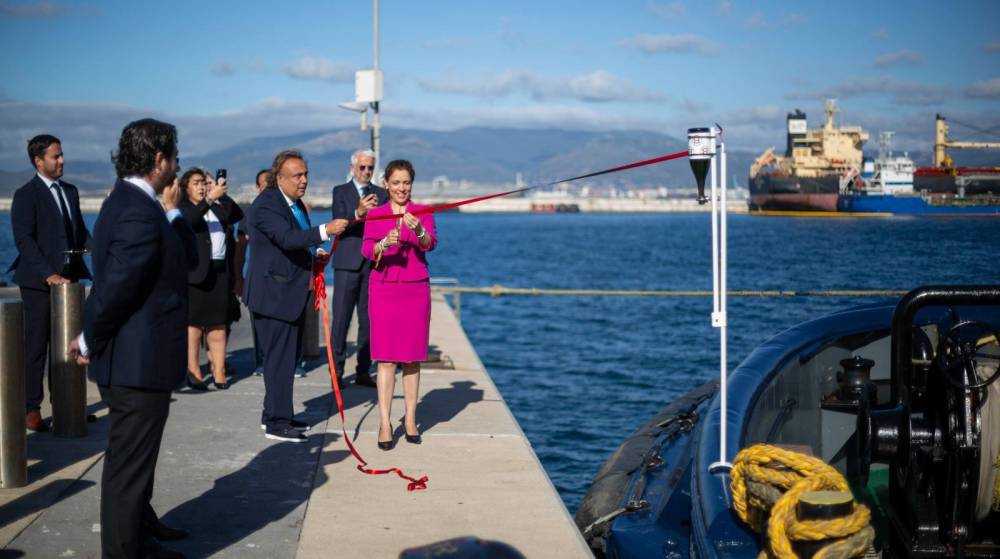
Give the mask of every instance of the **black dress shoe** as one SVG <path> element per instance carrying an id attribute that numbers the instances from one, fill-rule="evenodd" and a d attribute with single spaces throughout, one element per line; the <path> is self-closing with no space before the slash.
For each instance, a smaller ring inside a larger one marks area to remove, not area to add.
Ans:
<path id="1" fill-rule="evenodd" d="M 170 527 L 159 521 L 151 528 L 152 537 L 160 541 L 174 541 L 184 539 L 190 536 L 188 531 L 181 529 Z"/>
<path id="2" fill-rule="evenodd" d="M 358 373 L 355 377 L 354 383 L 358 385 L 363 386 L 375 388 L 376 384 L 369 374 L 365 373 L 365 374 Z"/>
<path id="3" fill-rule="evenodd" d="M 145 545 L 145 557 L 148 559 L 185 559 L 186 556 L 180 552 L 166 547 L 160 544 L 155 539 L 148 539 Z"/>
<path id="4" fill-rule="evenodd" d="M 186 381 L 186 384 L 190 389 L 198 391 L 207 391 L 208 387 L 205 380 L 199 381 L 188 369 L 185 381 Z"/>
<path id="5" fill-rule="evenodd" d="M 392 450 L 395 444 L 395 439 L 387 441 L 378 441 L 377 444 L 379 449 L 386 451 Z"/>
<path id="6" fill-rule="evenodd" d="M 231 385 L 230 381 L 226 381 L 221 383 L 213 381 L 216 389 L 219 390 L 227 390 L 229 389 Z"/>
<path id="7" fill-rule="evenodd" d="M 289 426 L 276 426 L 274 427 L 268 427 L 265 432 L 265 436 L 269 439 L 295 443 L 303 443 L 309 440 L 297 430 Z"/>
<path id="8" fill-rule="evenodd" d="M 415 444 L 422 444 L 422 439 L 420 434 L 413 435 L 405 434 L 405 439 L 408 443 Z"/>

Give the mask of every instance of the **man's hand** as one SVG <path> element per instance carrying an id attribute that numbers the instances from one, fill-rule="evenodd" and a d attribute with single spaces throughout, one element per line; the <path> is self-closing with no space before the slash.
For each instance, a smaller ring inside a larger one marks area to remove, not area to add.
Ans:
<path id="1" fill-rule="evenodd" d="M 374 194 L 370 194 L 360 199 L 359 205 L 357 209 L 357 214 L 358 218 L 362 218 L 367 214 L 369 210 L 377 206 L 378 200 L 377 196 Z"/>
<path id="2" fill-rule="evenodd" d="M 52 274 L 45 279 L 46 283 L 51 286 L 52 285 L 65 284 L 70 283 L 70 280 L 58 274 Z"/>
<path id="3" fill-rule="evenodd" d="M 211 186 L 206 196 L 207 202 L 210 204 L 226 195 L 228 189 L 227 184 L 227 179 L 223 177 L 218 182 Z"/>
<path id="4" fill-rule="evenodd" d="M 90 364 L 90 358 L 81 354 L 79 343 L 78 339 L 74 338 L 70 343 L 68 347 L 67 354 L 71 359 L 74 359 L 78 366 L 85 366 Z"/>
<path id="5" fill-rule="evenodd" d="M 181 199 L 182 193 L 179 183 L 179 180 L 175 178 L 174 182 L 169 186 L 164 189 L 162 196 L 164 209 L 168 212 L 174 209 L 176 209 Z"/>
<path id="6" fill-rule="evenodd" d="M 348 219 L 334 219 L 326 224 L 326 229 L 328 236 L 337 236 L 341 234 L 346 228 L 348 223 Z"/>

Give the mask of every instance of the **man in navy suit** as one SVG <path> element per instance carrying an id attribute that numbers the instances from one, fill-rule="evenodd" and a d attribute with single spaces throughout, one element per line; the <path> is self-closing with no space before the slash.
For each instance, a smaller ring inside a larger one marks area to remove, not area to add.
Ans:
<path id="1" fill-rule="evenodd" d="M 80 364 L 89 364 L 89 376 L 95 381 L 109 410 L 110 430 L 103 468 L 101 492 L 101 537 L 103 558 L 184 557 L 159 545 L 154 539 L 179 539 L 188 533 L 168 528 L 158 521 L 150 505 L 156 463 L 173 389 L 179 387 L 185 377 L 187 349 L 187 273 L 197 265 L 197 248 L 193 232 L 177 207 L 182 194 L 176 180 L 178 164 L 176 127 L 149 118 L 129 123 L 123 130 L 114 160 L 118 178 L 95 223 L 93 246 L 94 284 L 84 307 L 83 331 L 69 348 Z M 155 197 L 162 192 L 163 207 Z"/>
<path id="2" fill-rule="evenodd" d="M 24 364 L 26 391 L 26 425 L 29 430 L 44 431 L 49 428 L 41 418 L 40 409 L 44 397 L 43 382 L 50 341 L 50 286 L 91 278 L 82 258 L 82 251 L 89 241 L 89 233 L 83 221 L 77 188 L 61 179 L 64 168 L 64 158 L 60 139 L 43 133 L 28 141 L 28 154 L 37 174 L 15 192 L 11 210 L 13 236 L 19 255 L 10 268 L 15 270 L 14 281 L 19 285 L 23 303 L 24 325 Z"/>
<path id="3" fill-rule="evenodd" d="M 250 250 L 252 254 L 244 287 L 244 301 L 251 312 L 264 355 L 264 373 L 265 391 L 261 424 L 268 439 L 304 443 L 307 439 L 299 432 L 308 429 L 309 424 L 294 419 L 292 393 L 297 357 L 302 344 L 302 331 L 311 278 L 311 270 L 316 246 L 343 232 L 347 222 L 341 218 L 318 226 L 312 226 L 302 199 L 308 185 L 308 166 L 301 153 L 287 149 L 277 155 L 272 166 L 272 185 L 259 194 L 248 213 Z"/>
<path id="4" fill-rule="evenodd" d="M 368 307 L 368 281 L 372 263 L 361 255 L 364 223 L 354 223 L 347 227 L 338 242 L 338 249 L 332 257 L 334 272 L 333 313 L 331 330 L 335 369 L 339 379 L 344 375 L 347 335 L 353 313 L 356 306 L 358 314 L 357 358 L 355 384 L 372 387 L 376 386 L 369 375 L 371 366 Z M 388 202 L 388 194 L 385 189 L 371 184 L 374 167 L 374 153 L 370 150 L 360 150 L 351 155 L 352 180 L 333 189 L 333 217 L 352 220 L 364 217 L 370 209 Z"/>

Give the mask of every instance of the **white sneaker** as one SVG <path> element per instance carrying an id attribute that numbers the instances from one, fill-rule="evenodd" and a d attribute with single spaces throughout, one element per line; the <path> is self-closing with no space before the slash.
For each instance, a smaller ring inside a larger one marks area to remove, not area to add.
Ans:
<path id="1" fill-rule="evenodd" d="M 296 367 L 294 374 L 295 379 L 296 378 L 304 378 L 306 375 L 306 371 L 301 367 Z"/>
<path id="2" fill-rule="evenodd" d="M 263 366 L 259 366 L 253 370 L 252 375 L 255 376 L 263 376 L 263 372 L 264 372 Z"/>

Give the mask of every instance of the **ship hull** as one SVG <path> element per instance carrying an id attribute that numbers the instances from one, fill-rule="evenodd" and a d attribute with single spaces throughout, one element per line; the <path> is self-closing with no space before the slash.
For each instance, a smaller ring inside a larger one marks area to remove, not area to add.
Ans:
<path id="1" fill-rule="evenodd" d="M 840 196 L 838 200 L 838 211 L 854 214 L 926 215 L 939 216 L 969 216 L 1000 217 L 1000 199 L 986 199 L 979 201 L 967 199 L 956 199 L 944 196 L 936 198 L 933 204 L 921 196 L 900 196 L 854 193 Z"/>
<path id="2" fill-rule="evenodd" d="M 768 211 L 805 211 L 836 212 L 839 187 L 839 178 L 835 176 L 810 178 L 782 176 L 769 174 L 762 174 L 752 178 L 750 182 L 750 209 Z"/>

